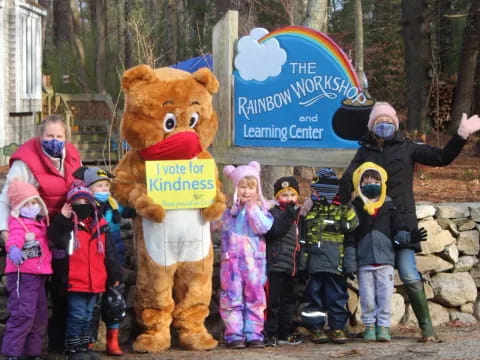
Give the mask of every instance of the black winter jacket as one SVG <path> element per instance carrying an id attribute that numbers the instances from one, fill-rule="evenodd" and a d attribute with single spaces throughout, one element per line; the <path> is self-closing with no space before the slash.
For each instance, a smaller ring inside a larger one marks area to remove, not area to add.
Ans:
<path id="1" fill-rule="evenodd" d="M 342 203 L 349 203 L 353 189 L 352 175 L 356 168 L 363 163 L 369 161 L 376 163 L 385 169 L 388 175 L 387 188 L 387 194 L 393 201 L 399 213 L 400 220 L 410 231 L 417 228 L 417 222 L 413 189 L 414 164 L 417 162 L 421 164 L 433 166 L 445 166 L 451 163 L 461 151 L 467 141 L 455 133 L 443 149 L 424 144 L 417 143 L 404 137 L 401 132 L 397 132 L 393 140 L 385 141 L 383 147 L 379 146 L 375 136 L 371 133 L 359 144 L 361 145 L 340 181 L 340 199 Z"/>
<path id="2" fill-rule="evenodd" d="M 391 199 L 387 197 L 375 216 L 369 215 L 363 208 L 364 204 L 361 198 L 357 197 L 352 202 L 359 219 L 359 225 L 354 232 L 353 243 L 345 243 L 345 254 L 344 263 L 345 273 L 353 273 L 357 271 L 358 267 L 374 264 L 395 265 L 395 252 L 393 244 L 394 237 L 399 231 L 403 229 L 398 217 L 398 213 Z"/>
<path id="3" fill-rule="evenodd" d="M 265 235 L 267 250 L 267 272 L 283 273 L 287 273 L 294 277 L 297 273 L 297 256 L 300 249 L 299 240 L 299 228 L 298 230 L 299 209 L 292 210 L 288 209 L 284 210 L 277 205 L 269 210 L 274 219 L 272 227 Z"/>

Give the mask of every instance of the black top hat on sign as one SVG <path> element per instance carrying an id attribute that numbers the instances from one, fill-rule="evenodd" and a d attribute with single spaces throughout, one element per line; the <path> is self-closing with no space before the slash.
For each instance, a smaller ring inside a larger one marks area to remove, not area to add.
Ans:
<path id="1" fill-rule="evenodd" d="M 342 104 L 333 116 L 333 129 L 336 134 L 342 138 L 348 140 L 359 140 L 368 134 L 368 126 L 369 115 L 375 102 L 373 99 L 367 98 L 364 103 L 356 102 L 346 98 L 342 102 Z"/>

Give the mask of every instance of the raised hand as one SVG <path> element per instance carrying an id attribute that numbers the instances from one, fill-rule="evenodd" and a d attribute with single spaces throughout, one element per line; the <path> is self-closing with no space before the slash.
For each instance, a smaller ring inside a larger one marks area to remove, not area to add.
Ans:
<path id="1" fill-rule="evenodd" d="M 463 138 L 466 139 L 471 135 L 477 131 L 480 130 L 480 118 L 478 115 L 474 115 L 468 118 L 467 119 L 467 114 L 463 113 L 462 116 L 457 133 Z"/>

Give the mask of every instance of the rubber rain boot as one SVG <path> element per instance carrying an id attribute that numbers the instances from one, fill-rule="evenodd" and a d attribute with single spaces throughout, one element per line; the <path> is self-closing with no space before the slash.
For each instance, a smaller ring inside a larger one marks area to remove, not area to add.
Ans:
<path id="1" fill-rule="evenodd" d="M 108 328 L 107 331 L 107 338 L 106 351 L 108 355 L 115 356 L 121 356 L 123 353 L 119 345 L 118 341 L 119 329 L 117 328 Z"/>
<path id="2" fill-rule="evenodd" d="M 404 284 L 406 291 L 414 312 L 419 324 L 421 330 L 422 336 L 420 340 L 422 342 L 439 342 L 432 324 L 431 318 L 425 293 L 424 288 L 422 280 Z"/>
<path id="3" fill-rule="evenodd" d="M 363 339 L 366 342 L 372 342 L 376 341 L 376 329 L 375 325 L 367 325 L 364 332 Z"/>

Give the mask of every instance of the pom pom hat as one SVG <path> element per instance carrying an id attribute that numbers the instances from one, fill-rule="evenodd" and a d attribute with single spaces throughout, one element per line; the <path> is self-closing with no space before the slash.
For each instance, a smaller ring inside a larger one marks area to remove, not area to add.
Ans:
<path id="1" fill-rule="evenodd" d="M 93 193 L 91 191 L 82 180 L 75 180 L 72 184 L 70 189 L 67 194 L 67 202 L 71 203 L 72 201 L 83 198 L 84 199 L 89 203 L 94 205 L 95 207 L 95 201 Z"/>
<path id="2" fill-rule="evenodd" d="M 397 131 L 398 131 L 399 127 L 399 120 L 395 110 L 389 103 L 385 102 L 377 102 L 373 107 L 369 116 L 368 129 L 371 131 L 374 125 L 376 119 L 381 116 L 385 116 L 390 118 L 393 122 Z"/>
<path id="3" fill-rule="evenodd" d="M 235 203 L 237 200 L 237 190 L 240 180 L 247 176 L 252 176 L 257 180 L 258 198 L 264 205 L 264 199 L 262 194 L 260 177 L 261 165 L 256 161 L 252 161 L 247 165 L 241 165 L 237 167 L 230 165 L 225 166 L 223 170 L 224 175 L 231 179 L 234 185 L 235 189 L 233 199 Z"/>
<path id="4" fill-rule="evenodd" d="M 18 218 L 21 208 L 30 200 L 36 199 L 39 203 L 41 208 L 39 215 L 46 216 L 48 215 L 48 211 L 46 206 L 43 200 L 42 200 L 36 187 L 31 184 L 22 181 L 18 179 L 14 179 L 8 186 L 7 195 L 9 199 L 11 210 L 11 215 Z"/>
<path id="5" fill-rule="evenodd" d="M 280 178 L 275 182 L 274 187 L 274 197 L 276 198 L 283 192 L 289 190 L 294 192 L 298 197 L 299 191 L 298 183 L 295 177 L 290 176 L 288 177 L 284 177 Z"/>

